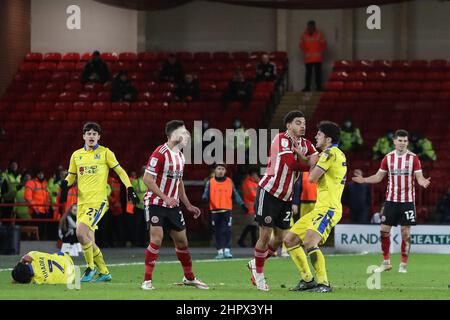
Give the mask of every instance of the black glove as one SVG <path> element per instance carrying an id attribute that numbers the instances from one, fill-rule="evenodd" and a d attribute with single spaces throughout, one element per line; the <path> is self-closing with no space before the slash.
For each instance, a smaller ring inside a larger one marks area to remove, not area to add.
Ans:
<path id="1" fill-rule="evenodd" d="M 128 187 L 127 190 L 128 200 L 132 202 L 135 206 L 136 205 L 139 203 L 139 199 L 136 193 L 135 192 L 133 187 Z"/>
<path id="2" fill-rule="evenodd" d="M 65 204 L 67 200 L 68 188 L 68 181 L 66 180 L 62 180 L 61 185 L 60 203 L 61 204 Z"/>
<path id="3" fill-rule="evenodd" d="M 249 210 L 245 204 L 242 204 L 241 207 L 244 212 L 247 213 L 249 212 Z"/>

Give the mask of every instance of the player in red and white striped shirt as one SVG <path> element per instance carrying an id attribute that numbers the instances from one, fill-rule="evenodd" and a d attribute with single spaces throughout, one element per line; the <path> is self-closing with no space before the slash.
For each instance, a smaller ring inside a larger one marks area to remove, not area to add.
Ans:
<path id="1" fill-rule="evenodd" d="M 266 258 L 273 255 L 281 245 L 289 227 L 292 213 L 292 197 L 293 185 L 300 171 L 307 171 L 317 162 L 318 153 L 311 142 L 303 138 L 306 128 L 305 115 L 300 111 L 291 111 L 285 117 L 284 122 L 288 130 L 276 136 L 271 145 L 268 166 L 264 177 L 260 180 L 255 203 L 255 220 L 259 225 L 259 238 L 255 246 L 255 258 L 248 262 L 248 267 L 252 274 L 252 282 L 256 285 L 258 290 L 268 291 L 263 272 L 263 268 Z"/>
<path id="2" fill-rule="evenodd" d="M 166 143 L 158 147 L 151 155 L 143 178 L 148 190 L 144 198 L 146 220 L 149 226 L 150 234 L 150 243 L 145 253 L 145 276 L 141 288 L 145 290 L 154 290 L 152 283 L 152 274 L 159 252 L 163 237 L 163 228 L 170 228 L 170 235 L 176 246 L 176 254 L 183 268 L 184 274 L 183 283 L 201 289 L 210 289 L 207 285 L 196 278 L 192 270 L 192 260 L 188 249 L 185 222 L 179 203 L 181 201 L 189 212 L 194 213 L 194 218 L 198 218 L 201 213 L 200 209 L 192 205 L 186 195 L 182 179 L 185 160 L 181 151 L 187 144 L 190 138 L 190 134 L 184 125 L 183 121 L 175 120 L 166 123 L 166 134 L 168 139 Z"/>
<path id="3" fill-rule="evenodd" d="M 424 178 L 418 156 L 408 150 L 408 132 L 404 130 L 397 130 L 393 139 L 395 150 L 387 154 L 382 161 L 379 171 L 375 175 L 365 178 L 361 176 L 357 176 L 352 178 L 356 183 L 369 183 L 373 184 L 381 182 L 388 173 L 389 175 L 386 196 L 386 201 L 382 211 L 381 236 L 381 244 L 384 260 L 382 264 L 375 272 L 380 272 L 392 270 L 389 251 L 390 247 L 390 233 L 392 226 L 401 225 L 402 244 L 401 249 L 402 256 L 399 268 L 399 272 L 406 273 L 407 260 L 410 249 L 410 226 L 416 224 L 415 201 L 414 176 L 416 178 L 419 185 L 426 188 L 430 185 L 430 178 Z"/>

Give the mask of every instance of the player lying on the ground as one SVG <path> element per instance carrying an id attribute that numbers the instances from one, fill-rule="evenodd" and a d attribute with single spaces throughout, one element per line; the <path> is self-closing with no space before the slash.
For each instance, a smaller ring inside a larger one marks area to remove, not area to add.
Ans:
<path id="1" fill-rule="evenodd" d="M 52 254 L 36 251 L 31 251 L 23 256 L 14 268 L 11 273 L 13 281 L 17 283 L 28 284 L 26 283 L 47 284 L 72 284 L 75 278 L 74 263 L 70 256 L 61 252 Z"/>

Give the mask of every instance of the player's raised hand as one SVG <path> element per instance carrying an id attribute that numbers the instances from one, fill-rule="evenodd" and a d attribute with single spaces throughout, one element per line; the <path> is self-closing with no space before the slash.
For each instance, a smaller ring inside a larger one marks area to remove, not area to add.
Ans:
<path id="1" fill-rule="evenodd" d="M 193 213 L 194 215 L 193 214 L 194 219 L 197 219 L 201 214 L 201 210 L 199 208 L 192 205 L 188 206 L 190 207 L 186 207 L 186 208 L 188 211 Z"/>
<path id="2" fill-rule="evenodd" d="M 426 189 L 430 185 L 431 181 L 431 177 L 427 178 L 422 179 L 418 182 L 420 186 L 421 186 Z"/>
<path id="3" fill-rule="evenodd" d="M 359 184 L 365 183 L 365 179 L 362 175 L 358 175 L 353 177 L 352 176 L 352 180 L 357 183 L 361 183 Z"/>

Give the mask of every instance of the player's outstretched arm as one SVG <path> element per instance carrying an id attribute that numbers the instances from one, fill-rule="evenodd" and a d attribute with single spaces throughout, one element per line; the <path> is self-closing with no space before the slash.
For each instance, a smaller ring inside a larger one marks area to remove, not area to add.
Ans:
<path id="1" fill-rule="evenodd" d="M 379 170 L 376 174 L 365 178 L 362 176 L 356 176 L 352 177 L 352 180 L 357 183 L 364 183 L 375 184 L 380 182 L 383 180 L 387 173 L 386 171 Z"/>
<path id="2" fill-rule="evenodd" d="M 201 214 L 201 210 L 197 207 L 193 206 L 190 202 L 186 194 L 183 181 L 181 179 L 179 186 L 179 194 L 181 202 L 185 205 L 186 209 L 194 214 L 194 218 L 197 219 Z"/>
<path id="3" fill-rule="evenodd" d="M 145 184 L 149 189 L 151 192 L 155 194 L 160 198 L 168 205 L 171 207 L 176 207 L 179 205 L 179 201 L 173 198 L 170 198 L 161 191 L 157 185 L 154 176 L 146 171 L 143 179 Z"/>
<path id="4" fill-rule="evenodd" d="M 414 173 L 419 185 L 426 189 L 430 185 L 431 181 L 431 177 L 427 178 L 424 177 L 422 171 L 418 171 Z"/>

